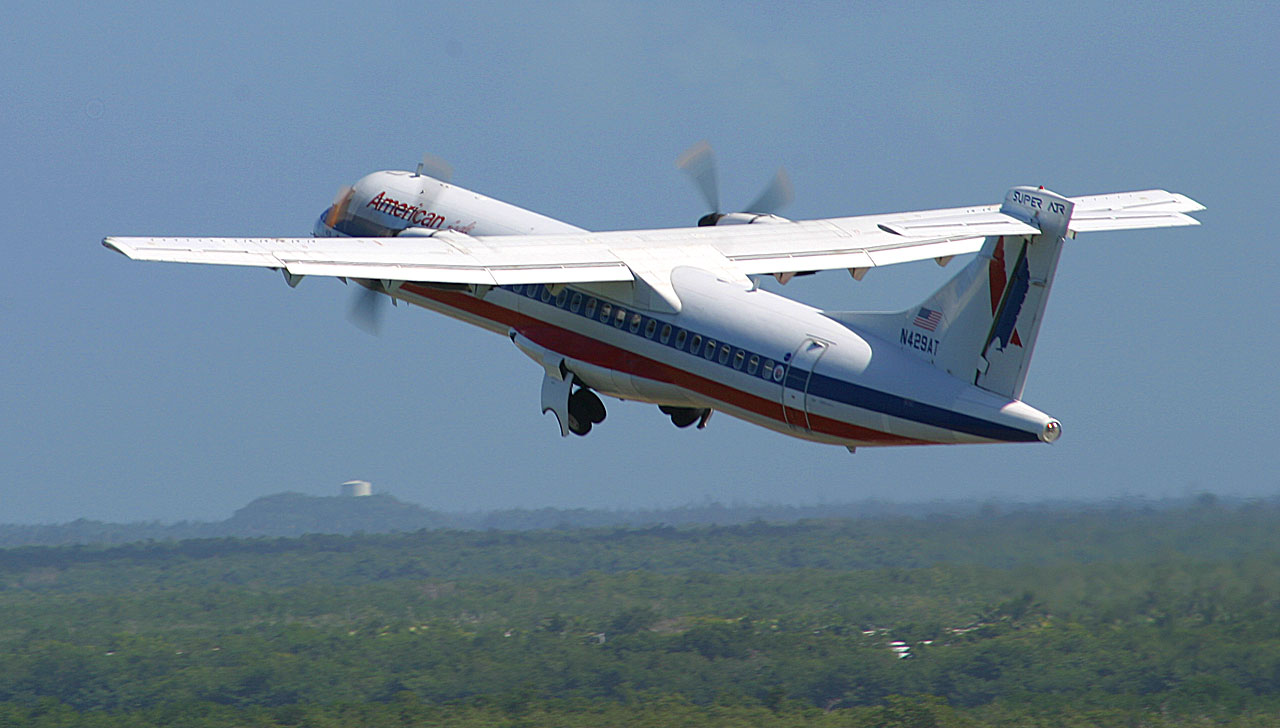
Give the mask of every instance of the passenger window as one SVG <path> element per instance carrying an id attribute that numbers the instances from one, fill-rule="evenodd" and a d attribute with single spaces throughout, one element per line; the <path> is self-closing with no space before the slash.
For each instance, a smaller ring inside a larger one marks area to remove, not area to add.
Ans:
<path id="1" fill-rule="evenodd" d="M 703 340 L 701 336 L 702 335 L 694 334 L 691 340 L 689 349 L 690 353 L 697 354 L 700 352 L 701 344 Z"/>
<path id="2" fill-rule="evenodd" d="M 656 330 L 657 326 L 657 321 L 653 319 L 649 319 L 645 326 L 645 330 L 644 334 L 646 338 L 652 339 Z"/>
<path id="3" fill-rule="evenodd" d="M 622 308 L 617 308 L 613 324 L 617 328 L 622 328 L 626 320 L 627 311 Z"/>
<path id="4" fill-rule="evenodd" d="M 588 298 L 586 304 L 584 315 L 589 318 L 594 317 L 598 301 L 593 298 Z"/>
<path id="5" fill-rule="evenodd" d="M 562 289 L 556 298 L 556 303 L 557 307 L 564 308 L 565 303 L 569 296 L 567 289 Z"/>
<path id="6" fill-rule="evenodd" d="M 774 366 L 774 362 L 770 359 L 766 359 L 761 370 L 762 377 L 766 379 L 771 379 L 772 377 Z"/>
<path id="7" fill-rule="evenodd" d="M 709 339 L 706 343 L 706 346 L 702 356 L 708 360 L 712 360 L 715 356 L 717 341 Z"/>
<path id="8" fill-rule="evenodd" d="M 531 298 L 536 298 L 538 294 L 538 290 L 541 284 L 530 284 L 526 289 L 526 295 Z"/>
<path id="9" fill-rule="evenodd" d="M 663 344 L 667 344 L 670 338 L 672 332 L 672 328 L 670 324 L 664 324 L 660 334 L 660 342 Z"/>
<path id="10" fill-rule="evenodd" d="M 629 326 L 630 333 L 636 333 L 638 332 L 643 321 L 643 318 L 640 314 L 636 313 L 631 318 Z"/>
<path id="11" fill-rule="evenodd" d="M 570 304 L 570 310 L 575 313 L 579 311 L 581 307 L 583 297 L 581 293 L 574 292 Z"/>
<path id="12" fill-rule="evenodd" d="M 730 346 L 726 345 L 723 345 L 717 359 L 720 364 L 726 364 L 728 361 L 732 350 Z"/>
<path id="13" fill-rule="evenodd" d="M 523 284 L 517 284 L 511 287 L 512 292 L 518 295 L 523 293 Z"/>
<path id="14" fill-rule="evenodd" d="M 612 312 L 612 305 L 606 302 L 601 305 L 600 310 L 600 315 L 599 320 L 606 323 L 609 319 Z"/>
<path id="15" fill-rule="evenodd" d="M 755 375 L 759 369 L 760 359 L 758 355 L 752 355 L 747 364 L 747 373 L 750 375 Z"/>
<path id="16" fill-rule="evenodd" d="M 687 338 L 687 331 L 682 329 L 676 335 L 674 347 L 678 349 L 683 349 L 685 342 Z"/>
<path id="17" fill-rule="evenodd" d="M 741 370 L 745 359 L 745 352 L 739 348 L 734 355 L 733 365 L 734 369 Z"/>
<path id="18" fill-rule="evenodd" d="M 551 300 L 552 296 L 549 286 L 544 285 L 540 294 L 540 300 L 545 303 L 549 302 Z"/>

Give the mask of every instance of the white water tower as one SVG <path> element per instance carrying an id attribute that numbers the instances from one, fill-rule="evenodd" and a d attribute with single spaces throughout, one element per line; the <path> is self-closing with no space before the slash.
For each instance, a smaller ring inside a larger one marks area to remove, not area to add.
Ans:
<path id="1" fill-rule="evenodd" d="M 341 495 L 345 497 L 362 497 L 372 495 L 372 486 L 368 481 L 358 480 L 344 482 L 341 486 Z"/>

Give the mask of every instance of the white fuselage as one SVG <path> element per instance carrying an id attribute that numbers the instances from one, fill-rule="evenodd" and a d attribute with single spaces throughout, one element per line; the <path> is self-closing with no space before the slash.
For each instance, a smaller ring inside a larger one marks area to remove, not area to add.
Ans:
<path id="1" fill-rule="evenodd" d="M 621 398 L 677 407 L 714 409 L 798 438 L 853 447 L 864 446 L 1045 440 L 1052 418 L 1019 401 L 1001 397 L 945 373 L 894 343 L 835 321 L 816 308 L 693 268 L 676 268 L 671 278 L 681 306 L 677 313 L 652 310 L 636 302 L 630 283 L 483 286 L 401 283 L 388 290 L 389 295 L 511 337 L 523 351 L 545 366 L 545 352 L 555 352 L 580 382 L 601 393 Z M 359 181 L 338 216 L 332 208 L 316 222 L 316 235 L 413 235 L 411 228 L 454 229 L 477 235 L 557 233 L 578 228 L 435 180 L 405 172 L 379 172 Z"/>

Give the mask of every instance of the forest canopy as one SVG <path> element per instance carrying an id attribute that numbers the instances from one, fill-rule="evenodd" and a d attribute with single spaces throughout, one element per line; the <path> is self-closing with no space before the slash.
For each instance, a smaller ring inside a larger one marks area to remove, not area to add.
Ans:
<path id="1" fill-rule="evenodd" d="M 418 531 L 386 534 L 168 540 L 117 544 L 15 547 L 0 553 L 0 725 L 825 725 L 838 726 L 1062 725 L 1267 725 L 1280 708 L 1280 510 L 1269 502 L 1226 504 L 1205 498 L 1173 508 L 974 509 L 970 514 L 742 522 L 736 525 Z"/>

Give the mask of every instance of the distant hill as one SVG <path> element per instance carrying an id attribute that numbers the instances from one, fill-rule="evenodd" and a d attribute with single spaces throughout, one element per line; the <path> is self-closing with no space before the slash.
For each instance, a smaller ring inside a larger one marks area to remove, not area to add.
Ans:
<path id="1" fill-rule="evenodd" d="M 231 518 L 217 524 L 225 533 L 218 535 L 251 536 L 294 536 L 310 533 L 340 534 L 397 532 L 444 528 L 450 526 L 450 519 L 444 515 L 415 504 L 403 502 L 390 495 L 380 494 L 358 497 L 320 497 L 288 492 L 256 499 L 235 512 Z"/>
<path id="2" fill-rule="evenodd" d="M 708 525 L 729 526 L 755 522 L 788 523 L 809 519 L 928 518 L 998 517 L 1002 514 L 1099 510 L 1155 511 L 1189 506 L 1210 507 L 1228 504 L 1210 494 L 1158 501 L 1136 499 L 1091 503 L 1072 502 L 1008 503 L 961 501 L 902 504 L 866 501 L 860 503 L 795 506 L 774 504 L 728 505 L 711 502 L 664 509 L 638 510 L 568 509 L 513 509 L 484 512 L 450 513 L 436 511 L 383 494 L 359 497 L 324 497 L 288 492 L 257 498 L 221 522 L 142 522 L 118 524 L 82 519 L 63 524 L 37 525 L 0 525 L 0 548 L 81 544 L 116 544 L 150 540 L 165 541 L 199 538 L 292 537 L 308 534 L 394 533 L 444 529 L 521 531 L 555 529 Z"/>
<path id="3" fill-rule="evenodd" d="M 243 537 L 289 537 L 312 533 L 347 535 L 357 533 L 390 533 L 450 527 L 451 519 L 443 514 L 383 494 L 359 497 L 323 497 L 287 492 L 259 498 L 238 510 L 228 519 L 218 522 L 182 522 L 171 524 L 148 522 L 117 524 L 81 519 L 70 523 L 53 525 L 0 525 L 0 547 L 130 542 L 149 540 L 177 540 L 194 538 Z"/>

